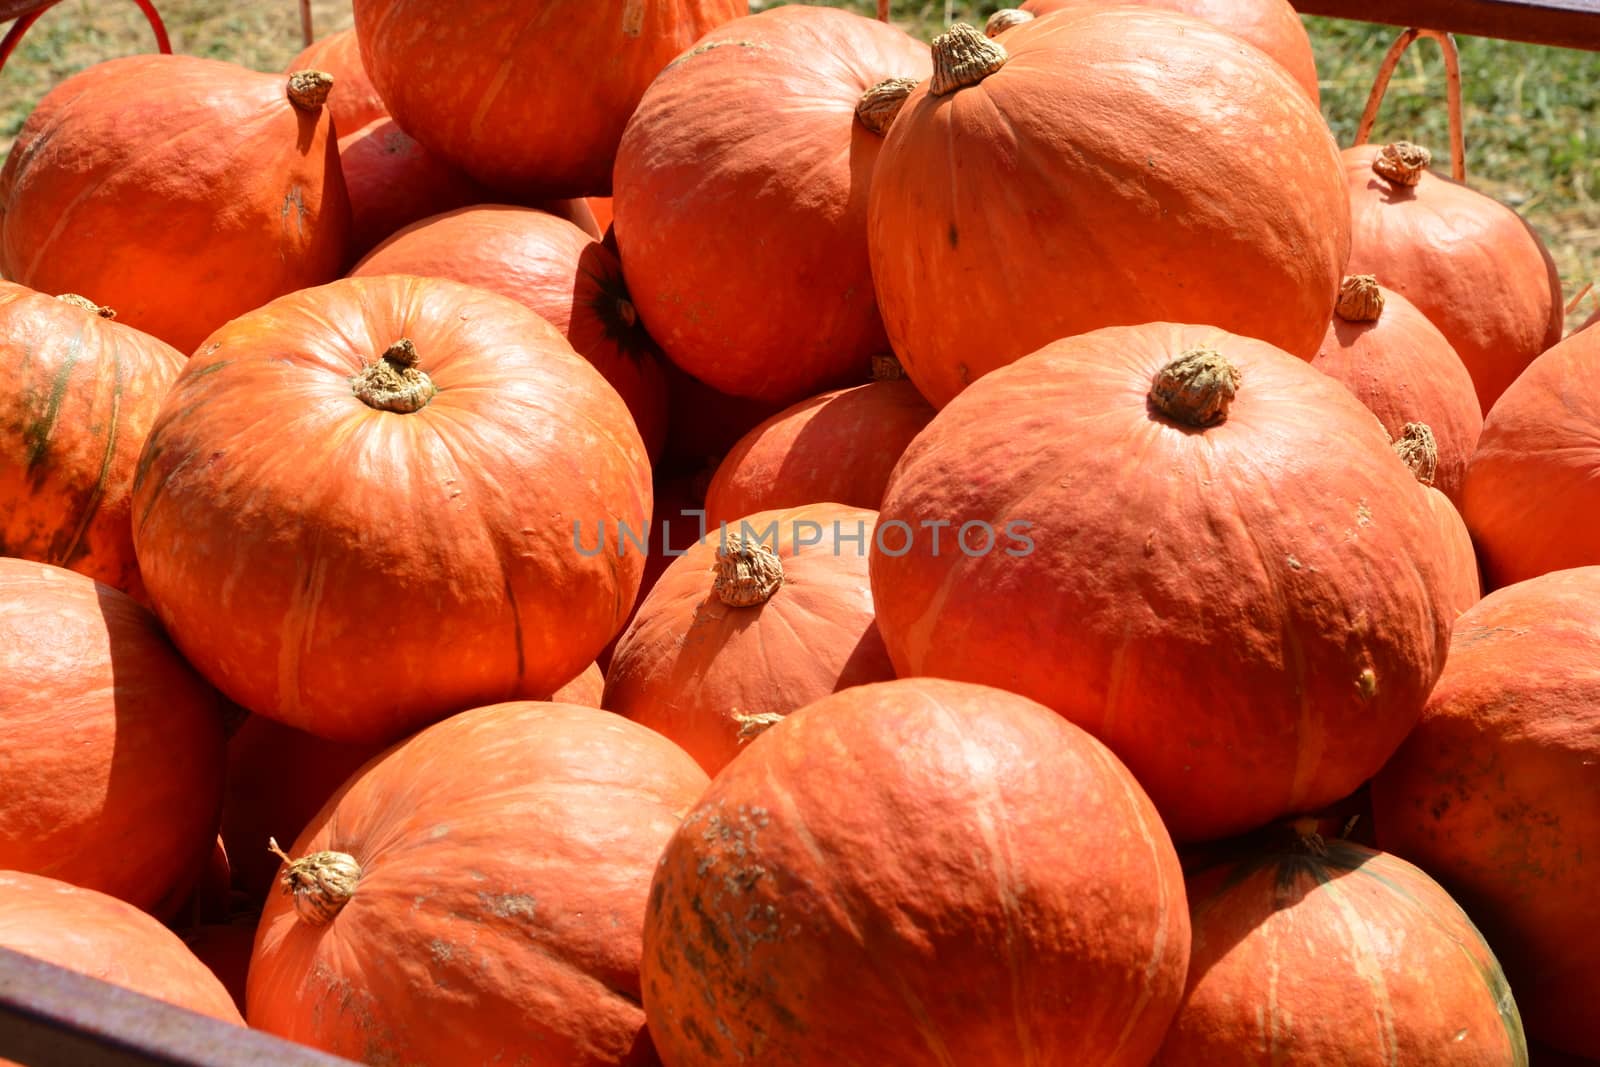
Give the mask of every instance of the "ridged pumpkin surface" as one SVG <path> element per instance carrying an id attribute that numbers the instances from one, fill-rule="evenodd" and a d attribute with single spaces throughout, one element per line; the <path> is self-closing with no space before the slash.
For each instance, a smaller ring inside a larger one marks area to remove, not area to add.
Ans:
<path id="1" fill-rule="evenodd" d="M 644 1001 L 653 1037 L 667 1067 L 744 1063 L 836 1065 L 843 1049 L 860 1064 L 1144 1065 L 1155 1050 L 1180 998 L 1189 951 L 1189 927 L 1177 855 L 1151 804 L 1125 767 L 1091 737 L 1030 700 L 984 687 L 920 678 L 854 687 L 801 709 L 763 734 L 715 780 L 668 843 L 652 885 L 644 936 Z"/>
<path id="2" fill-rule="evenodd" d="M 1440 528 L 1411 472 L 1392 450 L 1375 418 L 1342 386 L 1280 349 L 1207 327 L 1153 324 L 1110 328 L 1057 342 L 976 384 L 938 415 L 901 458 L 885 496 L 878 527 L 898 521 L 908 528 L 871 557 L 872 588 L 879 626 L 900 675 L 930 674 L 999 686 L 1046 703 L 1105 742 L 1138 776 L 1179 840 L 1227 836 L 1284 815 L 1314 809 L 1350 793 L 1381 766 L 1412 727 L 1443 662 L 1450 626 Z M 1153 407 L 1153 386 L 1187 386 L 1187 401 L 1223 400 L 1203 387 L 1217 355 L 1238 374 L 1222 421 L 1197 428 Z"/>
<path id="3" fill-rule="evenodd" d="M 875 298 L 866 240 L 868 193 L 883 136 L 856 117 L 863 93 L 889 78 L 925 79 L 931 71 L 928 47 L 899 29 L 845 10 L 790 4 L 728 23 L 668 67 L 647 91 L 618 148 L 614 205 L 616 236 L 626 274 L 644 322 L 674 362 L 710 385 L 731 394 L 788 404 L 830 387 L 866 379 L 870 357 L 888 346 Z"/>
<path id="4" fill-rule="evenodd" d="M 148 440 L 135 490 L 135 545 L 153 603 L 186 657 L 229 696 L 249 709 L 331 739 L 381 743 L 477 702 L 544 695 L 581 672 L 620 627 L 637 588 L 643 560 L 619 551 L 613 532 L 620 521 L 640 530 L 650 513 L 650 472 L 642 444 L 621 398 L 548 322 L 509 298 L 442 279 L 388 276 L 349 279 L 280 299 L 218 331 L 181 373 Z M 376 408 L 390 382 L 404 396 L 421 389 L 424 374 L 436 392 L 414 412 Z"/>
<path id="5" fill-rule="evenodd" d="M 1075 17 L 1036 19 L 1003 34 L 1004 62 L 980 81 L 934 96 L 929 82 L 915 90 L 887 135 L 872 184 L 869 231 L 873 277 L 889 338 L 908 375 L 935 406 L 942 406 L 977 378 L 1060 338 L 1106 326 L 1161 321 L 1200 322 L 1269 341 L 1304 359 L 1314 355 L 1328 324 L 1349 251 L 1349 205 L 1334 141 L 1320 114 L 1282 67 L 1226 31 L 1183 14 L 1116 7 Z M 957 40 L 951 51 L 980 48 Z"/>
<path id="6" fill-rule="evenodd" d="M 1600 854 L 1600 579 L 1600 566 L 1551 573 L 1493 592 L 1457 621 L 1446 667 L 1415 730 L 1373 783 L 1373 807 L 1380 845 L 1427 869 L 1451 890 L 1490 940 L 1506 970 L 1531 1035 L 1574 1054 L 1600 1058 L 1600 1038 L 1593 1024 L 1593 996 L 1600 983 L 1600 939 L 1591 920 Z"/>
<path id="7" fill-rule="evenodd" d="M 651 876 L 669 837 L 708 783 L 695 762 L 660 735 L 599 710 L 561 704 L 510 703 L 463 712 L 408 739 L 370 766 L 311 826 L 292 851 L 297 858 L 332 849 L 353 858 L 361 869 L 352 893 L 325 925 L 311 925 L 286 895 L 273 896 L 262 919 L 247 986 L 250 1024 L 321 1049 L 371 1062 L 426 1063 L 433 1067 L 498 1063 L 559 1067 L 654 1064 L 640 999 L 641 933 Z"/>
<path id="8" fill-rule="evenodd" d="M 350 210 L 327 107 L 301 108 L 290 101 L 287 76 L 254 72 L 230 63 L 181 55 L 142 55 L 105 61 L 60 83 L 23 125 L 0 177 L 0 269 L 8 279 L 46 293 L 78 293 L 117 311 L 119 321 L 156 336 L 189 355 L 214 328 L 280 295 L 334 279 L 342 268 L 350 224 Z"/>
<path id="9" fill-rule="evenodd" d="M 329 95 L 328 104 L 339 137 L 347 136 L 375 121 L 388 117 L 386 109 L 362 63 L 358 40 L 354 29 L 347 29 L 320 37 L 297 55 L 285 69 L 286 73 L 309 69 L 327 72 L 334 77 L 336 89 Z"/>
<path id="10" fill-rule="evenodd" d="M 154 908 L 196 875 L 214 843 L 222 794 L 223 734 L 216 695 L 178 655 L 150 613 L 124 594 L 76 573 L 38 563 L 0 558 L 0 784 L 0 868 L 45 875 L 113 895 L 144 909 Z"/>
<path id="11" fill-rule="evenodd" d="M 69 568 L 142 599 L 143 589 L 131 539 L 131 491 L 136 460 L 162 401 L 186 357 L 159 340 L 104 317 L 103 309 L 92 309 L 0 281 L 0 355 L 7 372 L 0 390 L 0 555 L 30 559 Z"/>

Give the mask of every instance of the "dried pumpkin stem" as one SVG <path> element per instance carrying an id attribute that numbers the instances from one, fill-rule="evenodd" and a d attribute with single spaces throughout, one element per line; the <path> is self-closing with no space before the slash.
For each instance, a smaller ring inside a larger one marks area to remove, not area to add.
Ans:
<path id="1" fill-rule="evenodd" d="M 1372 170 L 1379 176 L 1396 185 L 1403 186 L 1416 186 L 1432 161 L 1432 154 L 1427 148 L 1409 142 L 1401 141 L 1387 144 L 1381 148 L 1372 165 Z"/>
<path id="2" fill-rule="evenodd" d="M 1373 322 L 1379 319 L 1385 304 L 1385 299 L 1374 274 L 1348 275 L 1342 282 L 1335 310 L 1339 317 L 1352 322 Z"/>
<path id="3" fill-rule="evenodd" d="M 1005 48 L 969 24 L 957 23 L 947 32 L 935 38 L 932 45 L 933 64 L 934 68 L 930 90 L 933 95 L 943 95 L 977 84 L 1001 68 L 1009 58 Z"/>
<path id="4" fill-rule="evenodd" d="M 269 851 L 287 865 L 279 883 L 285 892 L 292 894 L 296 911 L 301 920 L 313 926 L 323 926 L 332 921 L 354 894 L 362 874 L 358 861 L 347 853 L 332 851 L 317 852 L 298 860 L 289 857 L 273 838 L 269 838 Z"/>
<path id="5" fill-rule="evenodd" d="M 113 320 L 116 316 L 116 311 L 108 307 L 98 305 L 84 296 L 73 293 L 59 294 L 56 298 L 64 303 L 84 309 L 102 318 Z"/>
<path id="6" fill-rule="evenodd" d="M 1426 486 L 1434 486 L 1437 477 L 1438 449 L 1435 435 L 1427 424 L 1419 422 L 1408 422 L 1403 427 L 1401 437 L 1393 443 L 1393 449 L 1407 465 L 1420 483 Z"/>
<path id="7" fill-rule="evenodd" d="M 871 377 L 873 381 L 888 381 L 901 380 L 907 377 L 903 367 L 895 355 L 891 353 L 881 353 L 871 356 Z"/>
<path id="8" fill-rule="evenodd" d="M 1289 825 L 1294 838 L 1295 845 L 1299 850 L 1314 856 L 1326 856 L 1329 850 L 1325 839 L 1318 829 L 1317 819 L 1304 817 L 1295 820 Z"/>
<path id="9" fill-rule="evenodd" d="M 778 556 L 761 542 L 737 536 L 728 536 L 719 548 L 715 568 L 714 592 L 726 604 L 733 607 L 747 607 L 765 603 L 780 587 L 784 579 L 782 563 Z"/>
<path id="10" fill-rule="evenodd" d="M 1003 8 L 994 12 L 989 18 L 985 26 L 985 35 L 993 40 L 1011 28 L 1033 20 L 1035 16 L 1030 12 L 1016 8 Z"/>
<path id="11" fill-rule="evenodd" d="M 855 112 L 857 118 L 865 128 L 881 135 L 886 133 L 918 82 L 913 78 L 895 77 L 879 82 L 870 88 L 859 98 Z"/>
<path id="12" fill-rule="evenodd" d="M 353 393 L 363 402 L 376 409 L 404 414 L 418 411 L 428 403 L 437 391 L 430 377 L 418 367 L 419 356 L 412 341 L 402 337 L 389 347 L 378 362 L 367 366 L 351 380 Z"/>
<path id="13" fill-rule="evenodd" d="M 295 107 L 308 112 L 315 112 L 325 105 L 334 83 L 334 77 L 326 72 L 311 70 L 303 70 L 290 73 L 286 89 L 288 97 Z"/>
<path id="14" fill-rule="evenodd" d="M 1171 420 L 1192 428 L 1202 428 L 1217 425 L 1225 420 L 1241 379 L 1240 372 L 1219 353 L 1211 348 L 1199 347 L 1182 353 L 1156 373 L 1148 397 L 1155 409 Z"/>

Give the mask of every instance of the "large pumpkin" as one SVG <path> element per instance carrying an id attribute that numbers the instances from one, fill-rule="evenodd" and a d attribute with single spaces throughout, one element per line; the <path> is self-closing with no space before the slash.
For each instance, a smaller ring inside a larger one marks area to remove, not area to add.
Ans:
<path id="1" fill-rule="evenodd" d="M 342 138 L 377 120 L 387 118 L 387 112 L 362 63 L 358 39 L 353 28 L 326 35 L 310 44 L 292 60 L 285 72 L 290 73 L 302 70 L 317 70 L 331 74 L 338 89 L 329 96 L 327 106 L 332 116 L 337 134 Z"/>
<path id="2" fill-rule="evenodd" d="M 1441 330 L 1471 374 L 1484 413 L 1537 355 L 1561 339 L 1564 316 L 1560 282 L 1553 259 L 1538 236 L 1514 211 L 1484 194 L 1427 169 L 1432 157 L 1419 146 L 1400 142 L 1388 145 L 1365 145 L 1344 150 L 1343 157 L 1352 208 L 1352 243 L 1349 272 L 1375 275 L 1378 283 L 1405 296 Z"/>
<path id="3" fill-rule="evenodd" d="M 1488 584 L 1496 588 L 1559 569 L 1600 564 L 1600 330 L 1585 330 L 1573 335 L 1538 358 L 1501 397 L 1490 412 L 1467 471 L 1462 501 L 1463 515 L 1479 548 Z"/>
<path id="4" fill-rule="evenodd" d="M 67 567 L 141 598 L 144 594 L 131 539 L 131 490 L 136 459 L 165 395 L 186 357 L 158 339 L 113 321 L 115 313 L 73 294 L 55 298 L 0 281 L 0 357 L 9 371 L 0 390 L 0 555 L 30 559 Z"/>
<path id="5" fill-rule="evenodd" d="M 1590 919 L 1600 858 L 1600 662 L 1600 566 L 1546 574 L 1492 593 L 1457 620 L 1448 662 L 1417 727 L 1373 783 L 1373 804 L 1380 845 L 1425 868 L 1451 890 L 1485 933 L 1504 965 L 1532 1036 L 1577 1055 L 1600 1058 L 1600 1037 L 1593 1025 L 1593 994 L 1600 985 L 1600 940 Z"/>
<path id="6" fill-rule="evenodd" d="M 1255 1067 L 1404 1064 L 1417 1067 L 1508 1067 L 1529 1062 L 1518 1008 L 1493 952 L 1460 906 L 1426 873 L 1396 856 L 1310 833 L 1259 846 L 1188 879 L 1193 945 L 1184 1001 L 1154 1063 L 1155 1067 Z"/>
<path id="7" fill-rule="evenodd" d="M 219 61 L 180 55 L 120 57 L 97 65 L 60 83 L 22 126 L 0 179 L 0 274 L 48 294 L 74 292 L 116 310 L 120 320 L 189 353 L 214 329 L 275 297 L 338 277 L 349 234 L 350 210 L 325 99 L 330 91 L 325 74 L 268 75 Z"/>
<path id="8" fill-rule="evenodd" d="M 877 84 L 900 78 L 899 98 L 931 72 L 928 47 L 897 28 L 850 12 L 791 4 L 728 23 L 666 69 L 646 93 L 618 148 L 614 205 L 616 235 L 627 277 L 644 322 L 674 362 L 721 391 L 788 404 L 829 387 L 866 379 L 870 357 L 888 344 L 876 303 L 866 241 L 868 193 L 884 130 L 892 115 L 875 118 L 866 95 Z"/>
<path id="9" fill-rule="evenodd" d="M 603 706 L 660 732 L 680 745 L 713 776 L 735 757 L 752 734 L 783 715 L 841 689 L 895 677 L 874 620 L 867 567 L 876 514 L 868 510 L 824 503 L 755 513 L 730 520 L 670 563 L 618 643 L 609 668 Z"/>
<path id="10" fill-rule="evenodd" d="M 1200 322 L 1265 340 L 1309 360 L 1325 335 L 1349 249 L 1349 206 L 1334 141 L 1320 114 L 1281 66 L 1228 32 L 1190 16 L 1120 6 L 1079 16 L 1038 19 L 1006 32 L 1003 45 L 961 25 L 935 43 L 935 77 L 915 90 L 889 132 L 873 177 L 869 230 L 873 275 L 889 337 L 909 376 L 936 407 L 947 403 L 970 382 L 1057 339 L 1105 326 L 1160 321 Z"/>
<path id="11" fill-rule="evenodd" d="M 447 280 L 385 276 L 345 280 L 285 297 L 220 329 L 185 366 L 149 438 L 135 487 L 135 545 L 150 597 L 180 648 L 195 666 L 240 705 L 332 740 L 382 742 L 478 702 L 545 695 L 580 672 L 620 628 L 638 583 L 642 560 L 617 546 L 618 523 L 640 530 L 650 514 L 650 471 L 638 433 L 620 397 L 548 322 L 509 298 Z"/>
<path id="12" fill-rule="evenodd" d="M 870 571 L 879 625 L 899 675 L 932 674 L 1004 687 L 1048 704 L 1101 739 L 1135 771 L 1178 839 L 1222 837 L 1350 794 L 1380 767 L 1412 727 L 1444 660 L 1450 622 L 1440 527 L 1424 496 L 1373 416 L 1343 386 L 1278 348 L 1208 327 L 1150 324 L 1108 328 L 1055 343 L 976 384 L 938 415 L 903 455 L 885 494 Z"/>
<path id="13" fill-rule="evenodd" d="M 1146 1064 L 1158 1045 L 1180 997 L 1189 951 L 1189 930 L 1178 858 L 1150 802 L 1127 769 L 1091 737 L 1030 700 L 985 687 L 921 678 L 854 687 L 804 707 L 763 734 L 718 776 L 668 843 L 653 882 L 644 934 L 644 1002 L 653 1036 L 666 1066 L 761 1063 L 808 1067 L 838 1063 L 841 1049 L 862 1064 Z"/>
<path id="14" fill-rule="evenodd" d="M 355 26 L 364 63 L 393 118 L 434 152 L 491 186 L 538 198 L 605 195 L 611 192 L 612 167 L 622 130 L 650 82 L 667 63 L 717 25 L 747 13 L 746 0 L 559 0 L 532 5 L 516 0 L 472 0 L 467 5 L 419 4 L 401 0 L 354 0 Z"/>
<path id="15" fill-rule="evenodd" d="M 290 895 L 274 895 L 263 916 L 247 985 L 250 1024 L 328 1051 L 373 1062 L 426 1063 L 435 1067 L 517 1062 L 532 1067 L 643 1066 L 654 1062 L 640 1004 L 641 931 L 652 873 L 668 838 L 708 783 L 694 761 L 660 735 L 599 710 L 550 703 L 510 703 L 463 712 L 409 739 L 366 768 L 301 836 L 284 876 Z"/>
<path id="16" fill-rule="evenodd" d="M 197 875 L 214 844 L 221 801 L 224 744 L 217 697 L 167 642 L 154 616 L 127 596 L 81 575 L 45 564 L 0 558 L 0 783 L 0 868 L 46 875 L 109 894 L 148 910 L 173 905 Z"/>
<path id="17" fill-rule="evenodd" d="M 658 350 L 640 322 L 616 256 L 574 223 L 541 210 L 503 205 L 481 205 L 426 219 L 393 236 L 356 266 L 351 276 L 399 273 L 443 277 L 495 291 L 529 306 L 562 332 L 577 351 L 595 366 L 624 398 L 652 457 L 659 453 L 666 433 L 667 385 Z"/>
<path id="18" fill-rule="evenodd" d="M 1311 365 L 1342 382 L 1377 416 L 1392 437 L 1399 438 L 1408 423 L 1425 423 L 1433 434 L 1437 454 L 1431 483 L 1454 502 L 1459 502 L 1467 466 L 1484 422 L 1470 375 L 1443 334 L 1406 298 L 1384 288 L 1370 274 L 1346 277 L 1334 317 Z"/>

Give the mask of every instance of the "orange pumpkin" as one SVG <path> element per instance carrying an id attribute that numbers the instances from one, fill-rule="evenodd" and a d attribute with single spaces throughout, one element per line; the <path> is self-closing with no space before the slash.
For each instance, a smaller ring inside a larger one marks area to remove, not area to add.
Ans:
<path id="1" fill-rule="evenodd" d="M 1179 1002 L 1189 953 L 1189 926 L 1177 854 L 1151 803 L 1127 769 L 1091 737 L 1030 700 L 986 687 L 919 678 L 849 688 L 801 709 L 763 734 L 716 778 L 667 844 L 656 873 L 644 930 L 644 1005 L 664 1063 L 708 1065 L 755 1063 L 816 1067 L 837 1063 L 842 1049 L 861 1064 L 1100 1064 L 1129 1067 L 1149 1062 Z"/>
<path id="2" fill-rule="evenodd" d="M 36 560 L 69 568 L 142 599 L 143 589 L 131 539 L 131 491 L 135 463 L 159 406 L 186 357 L 155 338 L 111 320 L 115 313 L 74 295 L 54 298 L 0 281 L 0 353 L 10 371 L 0 392 L 0 555 Z"/>
<path id="3" fill-rule="evenodd" d="M 356 266 L 350 275 L 407 274 L 443 277 L 498 292 L 530 307 L 562 332 L 577 351 L 592 363 L 624 398 L 652 458 L 659 454 L 666 433 L 667 385 L 658 350 L 640 322 L 616 256 L 574 223 L 540 210 L 501 205 L 481 205 L 429 218 L 393 236 Z"/>
<path id="4" fill-rule="evenodd" d="M 613 159 L 624 127 L 648 85 L 666 64 L 716 25 L 747 13 L 746 0 L 554 0 L 534 6 L 510 0 L 474 0 L 466 7 L 410 4 L 400 0 L 356 0 L 353 11 L 364 64 L 394 119 L 436 153 L 490 186 L 538 198 L 610 195 Z"/>
<path id="5" fill-rule="evenodd" d="M 176 905 L 194 883 L 214 845 L 222 793 L 223 734 L 216 695 L 174 651 L 153 616 L 129 597 L 84 576 L 44 564 L 0 558 L 0 777 L 0 867 L 57 878 L 112 895 L 145 909 Z"/>
<path id="6" fill-rule="evenodd" d="M 1180 841 L 1226 836 L 1345 797 L 1376 772 L 1410 730 L 1444 661 L 1451 619 L 1440 524 L 1375 418 L 1343 386 L 1278 348 L 1208 327 L 1159 324 L 1108 328 L 1058 342 L 983 379 L 941 412 L 903 455 L 885 494 L 870 571 L 879 626 L 900 676 L 928 674 L 996 685 L 1042 701 L 1103 740 L 1138 776 Z"/>
<path id="7" fill-rule="evenodd" d="M 60 83 L 23 125 L 0 177 L 0 274 L 43 293 L 80 293 L 117 311 L 119 320 L 189 353 L 214 329 L 275 297 L 338 277 L 349 237 L 350 209 L 327 107 L 328 81 L 316 75 L 267 75 L 219 61 L 179 55 L 143 55 L 105 61 Z"/>
<path id="8" fill-rule="evenodd" d="M 865 246 L 868 193 L 887 115 L 875 121 L 863 94 L 888 79 L 904 79 L 899 96 L 931 72 L 927 47 L 899 29 L 847 11 L 793 4 L 737 20 L 714 31 L 666 69 L 645 94 L 621 141 L 616 162 L 615 226 L 622 262 L 643 321 L 674 362 L 718 390 L 786 405 L 835 385 L 866 379 L 870 356 L 887 347 Z"/>
<path id="9" fill-rule="evenodd" d="M 248 1017 L 252 1025 L 331 1052 L 368 1061 L 426 1063 L 433 1067 L 515 1061 L 533 1067 L 582 1067 L 654 1063 L 640 1002 L 641 931 L 652 872 L 668 838 L 708 781 L 690 758 L 658 734 L 599 710 L 552 703 L 509 703 L 463 712 L 414 736 L 375 761 L 327 807 L 297 843 L 284 876 L 290 892 L 272 897 L 262 919 L 248 981 Z"/>
<path id="10" fill-rule="evenodd" d="M 1105 326 L 1160 321 L 1198 322 L 1259 338 L 1309 360 L 1326 332 L 1349 250 L 1349 205 L 1335 144 L 1321 115 L 1280 65 L 1226 31 L 1183 14 L 1118 6 L 1077 16 L 1038 19 L 1005 32 L 1003 46 L 962 25 L 935 42 L 935 77 L 915 90 L 886 137 L 872 183 L 869 235 L 876 292 L 894 350 L 909 376 L 935 406 L 943 406 L 975 379 L 1052 341 Z"/>
<path id="11" fill-rule="evenodd" d="M 641 440 L 621 399 L 549 323 L 513 300 L 444 279 L 387 276 L 349 279 L 282 298 L 218 331 L 186 365 L 149 436 L 135 488 L 135 545 L 151 598 L 179 647 L 196 667 L 240 705 L 320 736 L 352 742 L 386 742 L 481 700 L 542 696 L 579 674 L 620 627 L 638 584 L 642 560 L 617 548 L 617 524 L 642 528 L 650 509 L 650 471 Z"/>
<path id="12" fill-rule="evenodd" d="M 666 568 L 685 551 L 697 543 L 709 527 L 705 519 L 703 486 L 701 476 L 674 472 L 658 473 L 653 486 L 653 512 L 645 548 L 644 567 L 639 590 L 625 625 L 609 645 L 597 656 L 596 667 L 604 672 L 608 671 L 617 644 Z M 637 552 L 636 535 L 629 538 L 627 547 L 630 552 Z M 595 706 L 603 706 L 603 694 Z"/>
<path id="13" fill-rule="evenodd" d="M 721 392 L 693 377 L 669 362 L 665 367 L 668 384 L 668 431 L 663 453 L 664 461 L 694 469 L 704 468 L 708 479 L 725 454 L 747 433 L 763 421 L 783 410 L 786 405 L 737 397 Z"/>
<path id="14" fill-rule="evenodd" d="M 389 118 L 382 117 L 339 138 L 339 153 L 351 204 L 353 221 L 349 259 L 359 259 L 401 229 L 433 215 L 493 199 L 492 194 L 472 179 L 427 151 Z"/>
<path id="15" fill-rule="evenodd" d="M 305 70 L 318 70 L 332 75 L 337 88 L 329 97 L 327 106 L 332 116 L 337 133 L 342 137 L 388 116 L 387 112 L 362 63 L 357 36 L 352 28 L 326 35 L 310 44 L 292 60 L 284 73 Z"/>
<path id="16" fill-rule="evenodd" d="M 181 941 L 197 959 L 220 981 L 232 1000 L 242 1020 L 246 1005 L 247 974 L 259 918 L 259 914 L 244 912 L 226 921 L 191 927 L 180 932 Z"/>

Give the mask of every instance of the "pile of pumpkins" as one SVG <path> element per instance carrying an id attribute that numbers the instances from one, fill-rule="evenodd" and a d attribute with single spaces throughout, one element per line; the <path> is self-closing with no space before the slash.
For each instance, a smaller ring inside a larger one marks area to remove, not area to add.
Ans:
<path id="1" fill-rule="evenodd" d="M 1600 868 L 1600 329 L 1562 336 L 1562 287 L 1542 242 L 1512 210 L 1434 171 L 1428 150 L 1405 141 L 1339 150 L 1320 111 L 1309 39 L 1286 0 L 1035 0 L 932 41 L 837 7 L 710 0 L 354 1 L 354 29 L 318 41 L 282 75 L 181 55 L 111 59 L 59 83 L 26 119 L 0 182 L 0 945 L 368 1064 L 717 1065 L 1553 1064 L 1599 1059 L 1600 938 L 1591 915 Z"/>

